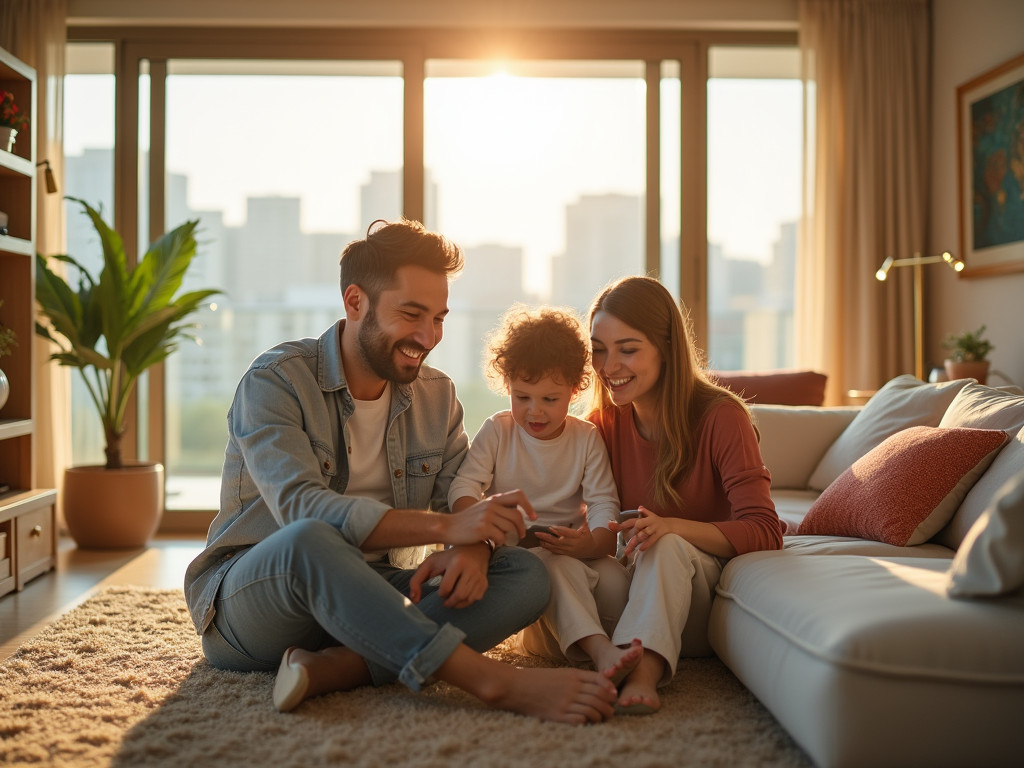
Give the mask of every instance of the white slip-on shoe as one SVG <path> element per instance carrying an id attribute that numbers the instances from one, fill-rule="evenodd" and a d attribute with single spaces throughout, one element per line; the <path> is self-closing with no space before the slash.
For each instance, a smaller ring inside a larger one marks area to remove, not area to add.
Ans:
<path id="1" fill-rule="evenodd" d="M 281 712 L 289 712 L 294 709 L 304 700 L 309 687 L 309 680 L 307 671 L 303 666 L 291 663 L 291 654 L 298 649 L 293 645 L 287 649 L 283 655 L 279 668 L 273 692 L 273 702 L 276 709 Z"/>

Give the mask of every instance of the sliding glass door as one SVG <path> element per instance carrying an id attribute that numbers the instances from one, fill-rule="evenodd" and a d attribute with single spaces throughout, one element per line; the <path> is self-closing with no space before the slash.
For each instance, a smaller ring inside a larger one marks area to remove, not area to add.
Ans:
<path id="1" fill-rule="evenodd" d="M 199 219 L 199 254 L 188 277 L 188 288 L 217 287 L 225 292 L 198 315 L 200 344 L 184 344 L 166 363 L 164 437 L 168 509 L 216 509 L 223 453 L 227 438 L 226 415 L 239 378 L 257 354 L 287 339 L 317 336 L 344 315 L 339 286 L 339 256 L 347 243 L 363 234 L 370 222 L 378 218 L 395 219 L 401 215 L 403 87 L 401 62 L 190 60 L 170 59 L 166 68 L 166 145 L 165 230 L 191 219 Z"/>
<path id="2" fill-rule="evenodd" d="M 110 219 L 140 251 L 154 237 L 191 218 L 200 220 L 200 248 L 187 288 L 216 287 L 225 292 L 198 314 L 200 344 L 186 344 L 140 384 L 130 454 L 166 463 L 169 511 L 216 509 L 228 410 L 238 380 L 256 354 L 286 339 L 317 335 L 343 315 L 337 261 L 347 241 L 363 236 L 370 221 L 408 215 L 449 236 L 466 250 L 467 270 L 452 286 L 445 338 L 429 359 L 455 379 L 470 434 L 506 401 L 488 391 L 480 368 L 485 336 L 513 302 L 558 304 L 585 312 L 595 293 L 610 280 L 632 273 L 656 276 L 683 301 L 715 368 L 782 367 L 791 364 L 795 217 L 799 206 L 799 83 L 779 62 L 792 59 L 792 33 L 731 34 L 659 31 L 490 31 L 484 35 L 455 30 L 276 30 L 271 43 L 257 31 L 167 30 L 138 37 L 129 29 L 110 32 L 105 61 L 68 78 L 68 188 L 103 203 Z M 111 101 L 114 114 L 102 137 L 75 138 L 82 104 L 102 105 Z M 85 438 L 89 409 L 75 401 L 76 446 L 102 442 Z M 83 27 L 69 50 L 95 37 Z"/>

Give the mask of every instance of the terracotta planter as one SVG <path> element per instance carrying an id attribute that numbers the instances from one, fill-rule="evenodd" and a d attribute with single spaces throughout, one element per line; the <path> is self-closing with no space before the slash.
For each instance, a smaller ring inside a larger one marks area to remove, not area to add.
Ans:
<path id="1" fill-rule="evenodd" d="M 960 362 L 956 362 L 951 359 L 945 359 L 944 362 L 945 369 L 950 380 L 969 378 L 975 379 L 981 384 L 986 384 L 990 362 L 988 361 Z"/>
<path id="2" fill-rule="evenodd" d="M 64 513 L 69 532 L 80 548 L 107 549 L 143 547 L 155 533 L 159 525 L 164 505 L 164 469 L 161 464 L 141 463 L 114 470 L 108 470 L 101 466 L 80 466 L 67 469 L 64 475 L 63 502 Z"/>

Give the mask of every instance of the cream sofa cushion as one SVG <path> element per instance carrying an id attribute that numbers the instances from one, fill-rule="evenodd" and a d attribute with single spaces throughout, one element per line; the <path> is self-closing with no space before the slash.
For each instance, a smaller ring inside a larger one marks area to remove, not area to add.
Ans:
<path id="1" fill-rule="evenodd" d="M 938 426 L 948 407 L 962 388 L 975 380 L 965 379 L 928 385 L 909 374 L 895 378 L 884 385 L 867 403 L 862 410 L 822 457 L 809 479 L 809 487 L 816 490 L 824 490 L 859 459 L 895 433 L 912 426 Z"/>
<path id="2" fill-rule="evenodd" d="M 959 768 L 963 766 L 1016 766 L 1020 764 L 1020 714 L 1024 706 L 1024 599 L 1004 598 L 994 601 L 958 601 L 947 598 L 943 586 L 948 559 L 874 559 L 866 557 L 799 557 L 788 551 L 750 554 L 733 559 L 725 569 L 709 622 L 709 642 L 722 660 L 786 728 L 819 768 Z"/>
<path id="3" fill-rule="evenodd" d="M 916 558 L 938 559 L 950 562 L 956 554 L 953 550 L 935 543 L 928 543 L 907 547 L 903 547 L 886 543 L 857 538 L 833 536 L 794 535 L 785 537 L 783 551 L 788 555 L 856 555 L 865 557 L 904 558 Z"/>
<path id="4" fill-rule="evenodd" d="M 953 597 L 990 597 L 1014 592 L 1024 587 L 1024 471 L 1004 486 L 968 532 L 952 564 L 947 590 Z"/>
<path id="5" fill-rule="evenodd" d="M 717 590 L 719 598 L 729 599 L 796 646 L 828 662 L 877 674 L 931 679 L 1024 684 L 1024 596 L 1004 598 L 997 602 L 951 600 L 946 593 L 949 560 L 938 558 L 883 558 L 859 556 L 794 556 L 783 551 L 750 553 L 731 560 L 723 571 Z"/>
<path id="6" fill-rule="evenodd" d="M 810 476 L 826 451 L 850 424 L 861 410 L 861 406 L 831 408 L 788 406 L 753 405 L 751 409 L 760 434 L 760 448 L 763 460 L 771 475 L 771 486 L 774 494 L 775 489 L 807 490 Z"/>
<path id="7" fill-rule="evenodd" d="M 811 490 L 796 490 L 783 488 L 777 489 L 772 486 L 771 495 L 778 517 L 788 524 L 788 534 L 795 534 L 800 523 L 820 494 L 820 492 Z"/>

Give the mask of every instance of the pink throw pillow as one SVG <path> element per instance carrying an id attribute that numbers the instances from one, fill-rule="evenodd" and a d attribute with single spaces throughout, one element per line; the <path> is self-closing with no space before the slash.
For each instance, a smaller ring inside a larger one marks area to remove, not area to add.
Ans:
<path id="1" fill-rule="evenodd" d="M 988 467 L 1008 440 L 1006 433 L 1000 430 L 941 428 L 918 426 L 894 434 L 853 464 L 821 494 L 800 524 L 797 534 L 847 536 L 878 541 L 898 546 L 912 546 L 924 543 L 944 527 L 954 514 L 969 490 Z"/>

